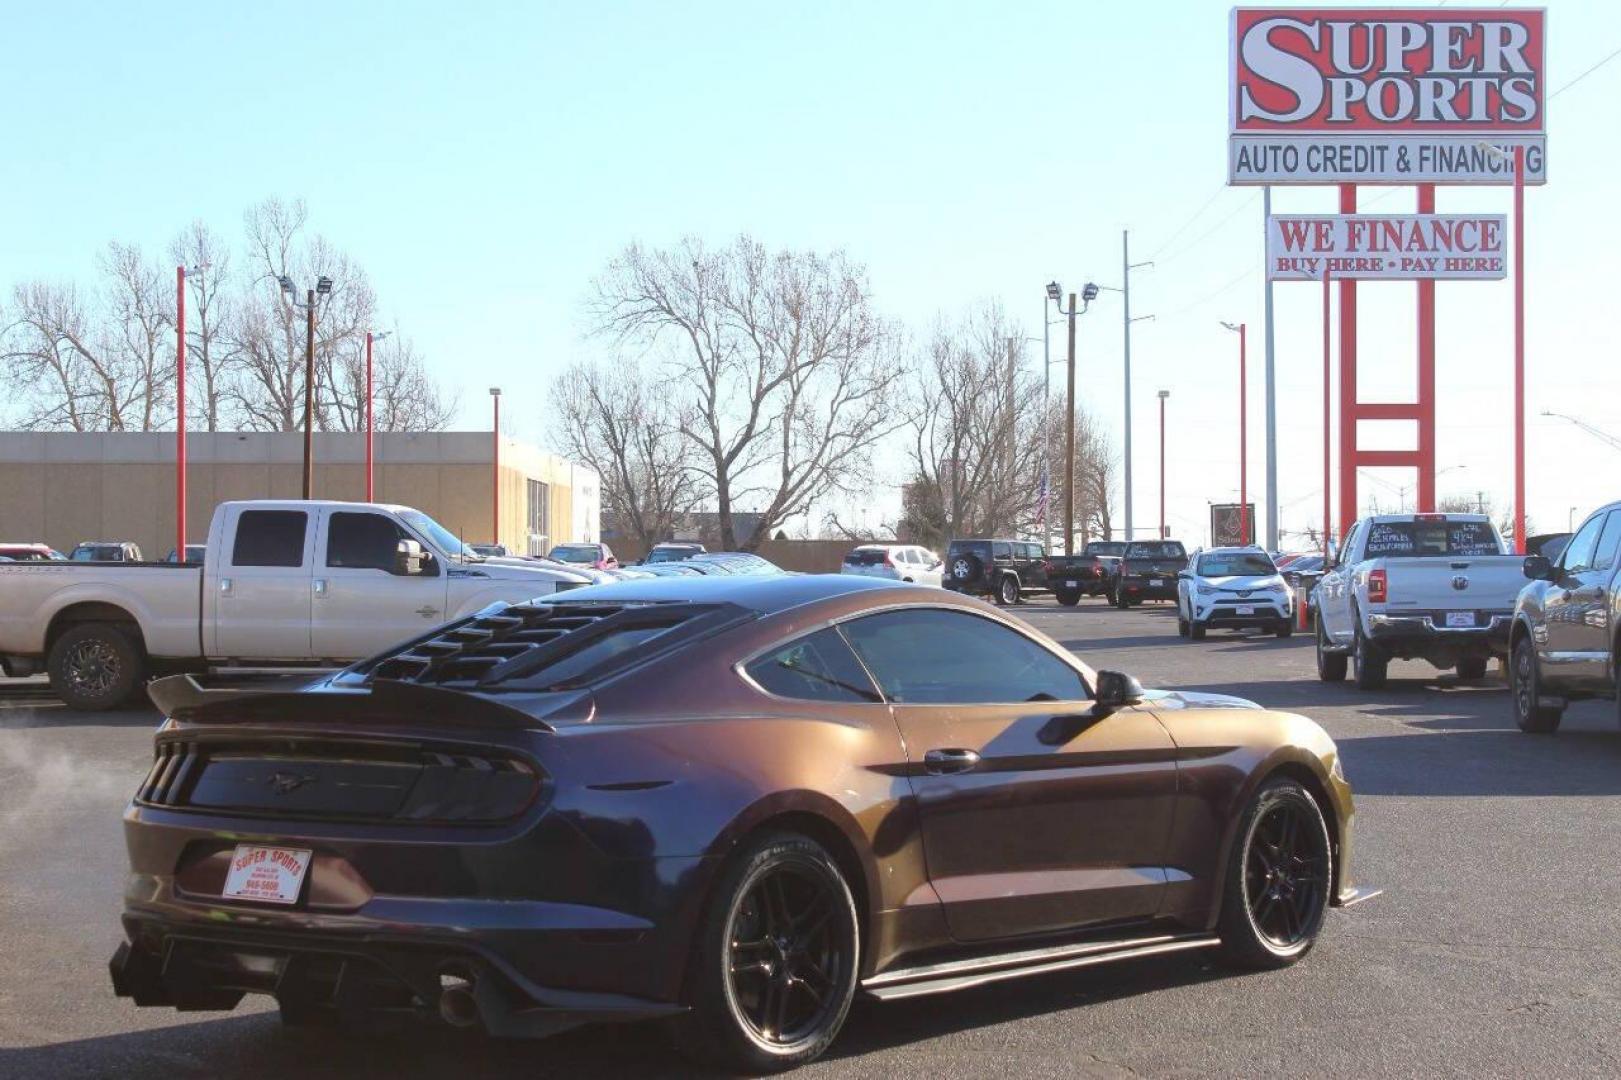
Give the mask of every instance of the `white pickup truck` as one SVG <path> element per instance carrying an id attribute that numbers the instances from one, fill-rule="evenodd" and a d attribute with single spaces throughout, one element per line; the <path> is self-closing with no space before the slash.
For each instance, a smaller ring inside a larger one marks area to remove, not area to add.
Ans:
<path id="1" fill-rule="evenodd" d="M 247 501 L 222 503 L 213 515 L 203 564 L 0 563 L 0 669 L 12 677 L 47 671 L 54 691 L 73 709 L 111 709 L 142 691 L 148 675 L 183 671 L 256 671 L 330 668 L 360 659 L 497 601 L 519 601 L 591 583 L 588 578 L 554 565 L 485 561 L 427 515 L 403 506 L 321 501 Z"/>
<path id="2" fill-rule="evenodd" d="M 1311 606 L 1316 613 L 1316 650 L 1319 677 L 1325 681 L 1343 681 L 1349 663 L 1358 688 L 1373 689 L 1383 685 L 1390 659 L 1424 659 L 1439 669 L 1455 668 L 1460 679 L 1482 679 L 1490 656 L 1506 657 L 1515 601 L 1524 583 L 1521 557 L 1510 554 L 1487 516 L 1471 514 L 1378 515 L 1359 520 L 1346 535 L 1341 556 L 1312 591 Z"/>

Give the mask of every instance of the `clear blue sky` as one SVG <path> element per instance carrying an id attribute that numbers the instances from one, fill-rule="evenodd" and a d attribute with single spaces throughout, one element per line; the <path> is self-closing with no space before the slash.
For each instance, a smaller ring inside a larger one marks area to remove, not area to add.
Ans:
<path id="1" fill-rule="evenodd" d="M 771 244 L 844 249 L 869 266 L 880 306 L 923 335 L 936 313 L 997 297 L 1038 337 L 1043 284 L 1119 283 L 1120 229 L 1132 229 L 1133 256 L 1159 262 L 1135 279 L 1134 310 L 1159 317 L 1135 332 L 1138 527 L 1155 523 L 1154 390 L 1172 389 L 1171 519 L 1179 533 L 1202 539 L 1206 499 L 1228 499 L 1237 485 L 1235 344 L 1217 320 L 1261 322 L 1259 194 L 1224 189 L 1227 5 L 1186 0 L 1159 5 L 764 3 L 171 5 L 10 5 L 3 87 L 8 108 L 0 288 L 27 277 L 87 279 L 97 251 L 115 237 L 156 253 L 194 217 L 236 237 L 244 208 L 268 195 L 307 198 L 315 227 L 368 268 L 388 322 L 398 319 L 443 382 L 461 391 L 460 427 L 485 426 L 488 385 L 503 384 L 515 434 L 540 439 L 544 385 L 561 365 L 597 347 L 580 339 L 579 306 L 590 277 L 629 239 L 659 244 L 690 232 L 719 243 L 744 229 Z M 1540 409 L 1560 409 L 1621 434 L 1621 372 L 1614 321 L 1619 60 L 1550 103 L 1549 186 L 1529 195 L 1531 515 L 1545 529 L 1619 493 L 1605 481 L 1621 456 Z M 1440 287 L 1441 429 L 1442 492 L 1483 489 L 1505 502 L 1509 487 L 1509 287 L 1469 283 Z M 1315 519 L 1319 468 L 1317 294 L 1309 286 L 1277 290 L 1283 525 Z M 1412 353 L 1412 286 L 1363 288 L 1364 395 L 1403 393 Z M 1558 88 L 1621 44 L 1621 9 L 1608 2 L 1550 4 L 1549 84 Z M 1105 293 L 1082 327 L 1083 380 L 1095 409 L 1118 431 L 1121 419 L 1119 299 Z M 1260 349 L 1251 363 L 1251 489 L 1262 502 Z M 1439 209 L 1510 209 L 1507 190 L 1442 191 Z M 1280 192 L 1277 212 L 1331 209 L 1326 190 Z M 1388 475 L 1373 488 L 1393 501 L 1402 476 Z M 1406 190 L 1376 208 L 1411 208 Z"/>

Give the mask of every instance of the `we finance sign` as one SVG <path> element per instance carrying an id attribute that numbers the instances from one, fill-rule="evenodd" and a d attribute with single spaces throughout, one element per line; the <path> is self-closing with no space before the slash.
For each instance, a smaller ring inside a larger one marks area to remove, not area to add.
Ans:
<path id="1" fill-rule="evenodd" d="M 1415 214 L 1411 215 L 1279 215 L 1268 220 L 1267 273 L 1272 280 L 1320 280 L 1325 271 L 1333 278 L 1404 280 L 1489 280 L 1506 276 L 1505 244 L 1506 218 L 1502 215 Z"/>
<path id="2" fill-rule="evenodd" d="M 1540 9 L 1234 9 L 1231 24 L 1229 99 L 1229 182 L 1235 184 L 1507 184 L 1513 181 L 1512 150 L 1525 147 L 1527 183 L 1545 182 L 1545 12 Z"/>

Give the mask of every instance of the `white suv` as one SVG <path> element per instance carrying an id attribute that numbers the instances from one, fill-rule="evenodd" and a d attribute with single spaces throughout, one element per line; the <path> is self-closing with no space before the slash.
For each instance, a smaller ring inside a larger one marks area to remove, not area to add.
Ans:
<path id="1" fill-rule="evenodd" d="M 1245 629 L 1254 628 L 1273 631 L 1279 638 L 1292 635 L 1295 612 L 1293 594 L 1270 556 L 1263 550 L 1254 546 L 1213 548 L 1196 552 L 1178 579 L 1178 634 L 1200 641 L 1209 628 Z"/>
<path id="2" fill-rule="evenodd" d="M 921 546 L 894 544 L 869 544 L 856 547 L 845 556 L 841 568 L 841 573 L 918 583 L 939 587 L 942 583 L 943 564 L 938 555 Z"/>

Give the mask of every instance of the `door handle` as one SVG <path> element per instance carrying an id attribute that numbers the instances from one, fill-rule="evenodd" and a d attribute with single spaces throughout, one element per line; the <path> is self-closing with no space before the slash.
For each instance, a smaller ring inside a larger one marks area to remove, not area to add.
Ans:
<path id="1" fill-rule="evenodd" d="M 972 770 L 980 761 L 980 755 L 971 749 L 955 748 L 927 750 L 924 760 L 926 772 L 936 775 L 960 773 Z"/>
<path id="2" fill-rule="evenodd" d="M 219 593 L 223 596 L 228 596 L 232 595 L 233 582 L 231 578 L 221 578 L 219 581 Z"/>
<path id="3" fill-rule="evenodd" d="M 328 597 L 328 579 L 315 578 L 313 581 L 313 588 L 314 596 L 318 599 Z"/>

